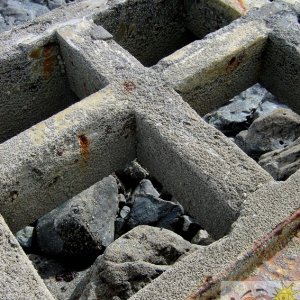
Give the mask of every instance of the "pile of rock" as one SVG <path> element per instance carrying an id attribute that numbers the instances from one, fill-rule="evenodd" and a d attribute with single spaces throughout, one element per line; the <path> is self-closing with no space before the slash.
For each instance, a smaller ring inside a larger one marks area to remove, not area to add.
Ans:
<path id="1" fill-rule="evenodd" d="M 51 10 L 56 8 L 67 3 L 77 1 L 75 0 L 24 0 L 20 1 L 16 0 L 0 0 L 0 32 L 8 30 L 14 26 L 19 25 L 27 21 L 31 21 L 37 17 L 50 11 Z"/>
<path id="2" fill-rule="evenodd" d="M 103 179 L 39 219 L 33 225 L 25 228 L 17 233 L 17 238 L 27 253 L 51 292 L 59 299 L 91 299 L 88 295 L 96 295 L 93 299 L 126 299 L 166 270 L 180 258 L 201 245 L 208 245 L 214 241 L 195 219 L 185 214 L 183 207 L 177 202 L 173 201 L 172 196 L 164 192 L 161 186 L 134 160 L 124 171 L 114 174 Z"/>
<path id="3" fill-rule="evenodd" d="M 226 135 L 234 140 L 237 145 L 264 168 L 277 180 L 285 180 L 300 168 L 300 116 L 294 112 L 285 105 L 280 102 L 261 85 L 257 84 L 230 100 L 228 104 L 203 117 L 208 123 L 214 126 Z"/>

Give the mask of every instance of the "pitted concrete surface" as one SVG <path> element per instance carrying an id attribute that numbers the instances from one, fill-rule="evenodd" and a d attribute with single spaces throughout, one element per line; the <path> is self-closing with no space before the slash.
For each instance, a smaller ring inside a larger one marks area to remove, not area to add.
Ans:
<path id="1" fill-rule="evenodd" d="M 155 176 L 163 185 L 210 234 L 220 240 L 188 256 L 137 293 L 130 299 L 206 299 L 208 294 L 217 294 L 221 280 L 241 278 L 247 267 L 251 268 L 255 257 L 244 258 L 256 241 L 265 236 L 299 208 L 299 171 L 284 182 L 275 182 L 272 177 L 221 133 L 204 122 L 199 116 L 222 104 L 256 82 L 261 82 L 276 96 L 290 105 L 296 112 L 300 113 L 300 79 L 299 26 L 295 3 L 259 1 L 210 1 L 207 5 L 201 1 L 141 1 L 95 1 L 89 0 L 55 10 L 29 24 L 22 25 L 0 35 L 1 86 L 0 205 L 0 212 L 12 231 L 16 231 L 111 173 L 135 158 Z M 28 267 L 27 274 L 17 274 L 17 283 L 36 295 L 29 299 L 52 299 L 35 270 Z M 24 299 L 9 279 L 0 291 L 1 298 L 10 288 L 10 299 Z M 16 263 L 3 259 L 0 267 L 7 270 Z M 210 22 L 194 17 L 199 14 L 207 18 L 211 10 L 215 17 Z M 21 270 L 30 264 L 17 245 L 24 263 L 18 266 Z M 14 253 L 10 246 L 1 248 L 6 256 Z M 208 289 L 203 294 L 203 286 L 211 282 Z"/>

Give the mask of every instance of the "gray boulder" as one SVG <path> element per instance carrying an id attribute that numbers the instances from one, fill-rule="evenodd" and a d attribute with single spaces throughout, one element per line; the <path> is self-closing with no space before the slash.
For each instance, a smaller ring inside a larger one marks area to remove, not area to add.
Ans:
<path id="1" fill-rule="evenodd" d="M 264 88 L 260 84 L 256 84 L 251 87 L 235 97 L 229 101 L 229 103 L 216 110 L 215 111 L 204 116 L 204 120 L 218 129 L 228 136 L 234 136 L 240 131 L 248 128 L 252 121 L 253 115 L 255 111 L 259 106 L 265 96 L 274 97 Z"/>
<path id="2" fill-rule="evenodd" d="M 270 173 L 275 180 L 285 180 L 291 175 L 300 169 L 300 137 L 295 142 L 283 149 L 271 151 L 261 156 L 258 163 L 268 172 Z"/>
<path id="3" fill-rule="evenodd" d="M 168 230 L 147 226 L 140 226 L 135 228 L 115 241 L 105 250 L 104 254 L 98 257 L 85 277 L 77 287 L 70 299 L 90 300 L 95 299 L 109 300 L 114 299 L 127 299 L 149 283 L 169 268 L 174 263 L 188 254 L 199 248 L 189 243 L 176 234 Z"/>
<path id="4" fill-rule="evenodd" d="M 175 229 L 181 215 L 183 215 L 184 211 L 182 206 L 169 201 L 166 201 L 149 194 L 143 195 L 136 195 L 131 211 L 128 223 L 129 228 L 135 227 L 139 225 L 150 225 L 164 228 L 171 229 Z"/>
<path id="5" fill-rule="evenodd" d="M 267 116 L 261 117 L 255 120 L 249 128 L 245 137 L 244 136 L 245 144 L 245 149 L 247 154 L 254 155 L 259 155 L 275 150 L 284 148 L 292 144 L 300 135 L 300 116 L 288 109 L 281 108 L 277 109 Z"/>
<path id="6" fill-rule="evenodd" d="M 267 93 L 261 102 L 258 106 L 254 113 L 253 118 L 256 119 L 260 117 L 266 116 L 270 114 L 275 110 L 279 108 L 284 108 L 288 109 L 290 108 L 286 105 L 277 101 L 275 97 L 271 93 Z"/>
<path id="7" fill-rule="evenodd" d="M 114 226 L 115 218 L 118 208 L 117 185 L 115 180 L 111 175 L 100 181 L 44 216 L 38 220 L 36 229 L 37 235 L 37 243 L 42 253 L 61 256 L 74 256 L 90 259 L 99 255 L 114 239 Z"/>
<path id="8" fill-rule="evenodd" d="M 145 195 L 147 194 L 152 195 L 155 197 L 159 197 L 160 194 L 159 193 L 154 187 L 151 181 L 147 179 L 142 179 L 144 180 L 141 180 L 136 188 L 132 194 L 132 196 L 133 198 L 138 195 Z"/>

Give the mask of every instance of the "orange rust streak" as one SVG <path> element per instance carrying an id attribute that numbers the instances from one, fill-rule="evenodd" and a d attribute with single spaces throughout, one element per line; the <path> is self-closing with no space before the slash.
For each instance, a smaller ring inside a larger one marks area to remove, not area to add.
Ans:
<path id="1" fill-rule="evenodd" d="M 84 160 L 87 160 L 89 156 L 90 152 L 90 142 L 86 135 L 83 134 L 78 136 L 80 147 L 80 152 Z"/>
<path id="2" fill-rule="evenodd" d="M 52 73 L 54 71 L 55 61 L 55 57 L 51 56 L 53 57 L 49 57 L 44 60 L 43 65 L 43 74 L 47 77 L 49 77 Z"/>
<path id="3" fill-rule="evenodd" d="M 246 7 L 243 1 L 244 0 L 237 0 L 237 2 L 244 13 L 246 11 Z"/>

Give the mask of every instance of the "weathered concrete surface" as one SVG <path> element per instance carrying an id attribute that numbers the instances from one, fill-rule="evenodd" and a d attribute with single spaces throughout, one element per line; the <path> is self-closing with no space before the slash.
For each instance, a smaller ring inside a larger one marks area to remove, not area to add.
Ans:
<path id="1" fill-rule="evenodd" d="M 0 216 L 0 298 L 4 300 L 9 300 L 34 299 L 38 300 L 42 299 L 49 300 L 54 300 L 51 294 L 48 290 L 18 243 L 16 239 L 10 231 L 1 215 Z"/>
<path id="2" fill-rule="evenodd" d="M 204 115 L 225 103 L 234 96 L 257 82 L 261 61 L 262 52 L 266 44 L 269 30 L 265 25 L 263 21 L 237 21 L 215 33 L 210 34 L 204 39 L 200 41 L 196 41 L 162 60 L 153 68 L 162 73 L 164 79 L 172 85 L 182 96 L 200 115 Z"/>
<path id="3" fill-rule="evenodd" d="M 252 196 L 247 199 L 240 217 L 233 225 L 232 232 L 226 237 L 208 246 L 201 249 L 187 257 L 146 287 L 131 298 L 132 300 L 157 298 L 162 299 L 188 299 L 207 299 L 209 294 L 197 295 L 197 290 L 204 286 L 211 281 L 213 290 L 213 296 L 219 289 L 220 280 L 238 280 L 243 277 L 243 273 L 251 264 L 255 265 L 249 257 L 248 265 L 244 265 L 244 261 L 237 265 L 237 261 L 242 258 L 244 254 L 251 250 L 254 243 L 265 236 L 288 216 L 292 215 L 299 208 L 300 190 L 300 172 L 297 172 L 285 182 L 277 183 L 272 183 L 255 192 Z"/>
<path id="4" fill-rule="evenodd" d="M 135 118 L 127 101 L 116 101 L 118 96 L 108 87 L 61 112 L 49 119 L 34 126 L 28 130 L 0 145 L 1 161 L 1 201 L 1 211 L 11 229 L 15 232 L 78 193 L 114 171 L 123 167 L 136 156 L 134 143 L 135 137 Z"/>
<path id="5" fill-rule="evenodd" d="M 175 89 L 201 113 L 217 106 L 259 80 L 274 94 L 299 112 L 299 51 L 298 47 L 299 27 L 296 13 L 277 1 L 259 9 L 251 11 L 244 17 L 164 58 L 154 68 L 146 68 L 133 55 L 138 47 L 125 50 L 100 27 L 111 30 L 103 20 L 110 20 L 110 16 L 117 12 L 116 24 L 112 24 L 114 39 L 119 28 L 132 42 L 131 34 L 141 41 L 147 32 L 135 29 L 144 24 L 137 23 L 135 27 L 128 27 L 133 8 L 141 3 L 141 8 L 152 7 L 144 1 L 132 1 L 124 7 L 125 1 L 98 2 L 87 1 L 72 6 L 70 12 L 60 9 L 40 18 L 35 24 L 21 26 L 0 37 L 0 53 L 5 63 L 1 92 L 20 75 L 26 74 L 27 62 L 30 71 L 33 60 L 28 58 L 34 46 L 43 47 L 50 42 L 54 43 L 63 63 L 54 64 L 58 80 L 67 82 L 65 93 L 71 91 L 79 98 L 86 98 L 28 129 L 0 145 L 0 196 L 1 212 L 13 231 L 17 230 L 127 163 L 136 157 L 184 206 L 214 237 L 221 237 L 229 231 L 229 235 L 187 257 L 135 295 L 132 299 L 182 299 L 196 292 L 201 282 L 213 276 L 217 288 L 219 278 L 237 278 L 241 269 L 232 265 L 240 266 L 237 257 L 251 247 L 254 241 L 263 236 L 298 208 L 300 173 L 296 173 L 285 182 L 276 183 L 267 173 L 223 135 L 204 122 L 200 117 L 174 90 Z M 19 93 L 28 99 L 28 91 L 31 81 L 26 81 Z M 180 28 L 184 21 L 180 18 L 174 27 L 169 27 L 167 32 Z M 157 34 L 162 38 L 166 34 L 158 23 Z M 159 9 L 164 7 L 163 1 L 153 1 Z M 131 17 L 136 21 L 143 10 L 137 9 L 139 13 Z M 44 82 L 43 88 L 47 91 L 52 85 Z M 10 91 L 17 92 L 17 81 Z M 44 111 L 47 107 L 39 106 L 38 111 Z M 221 276 L 226 267 L 228 276 Z M 60 88 L 52 92 L 58 96 Z M 295 25 L 288 31 L 287 24 Z M 151 15 L 151 11 L 145 11 L 145 16 Z M 4 74 L 14 74 L 13 79 Z M 22 65 L 18 71 L 18 59 Z M 155 39 L 152 32 L 150 43 Z M 177 12 L 173 5 L 170 11 Z M 19 130 L 28 128 L 22 125 Z M 156 20 L 164 19 L 158 16 Z"/>

